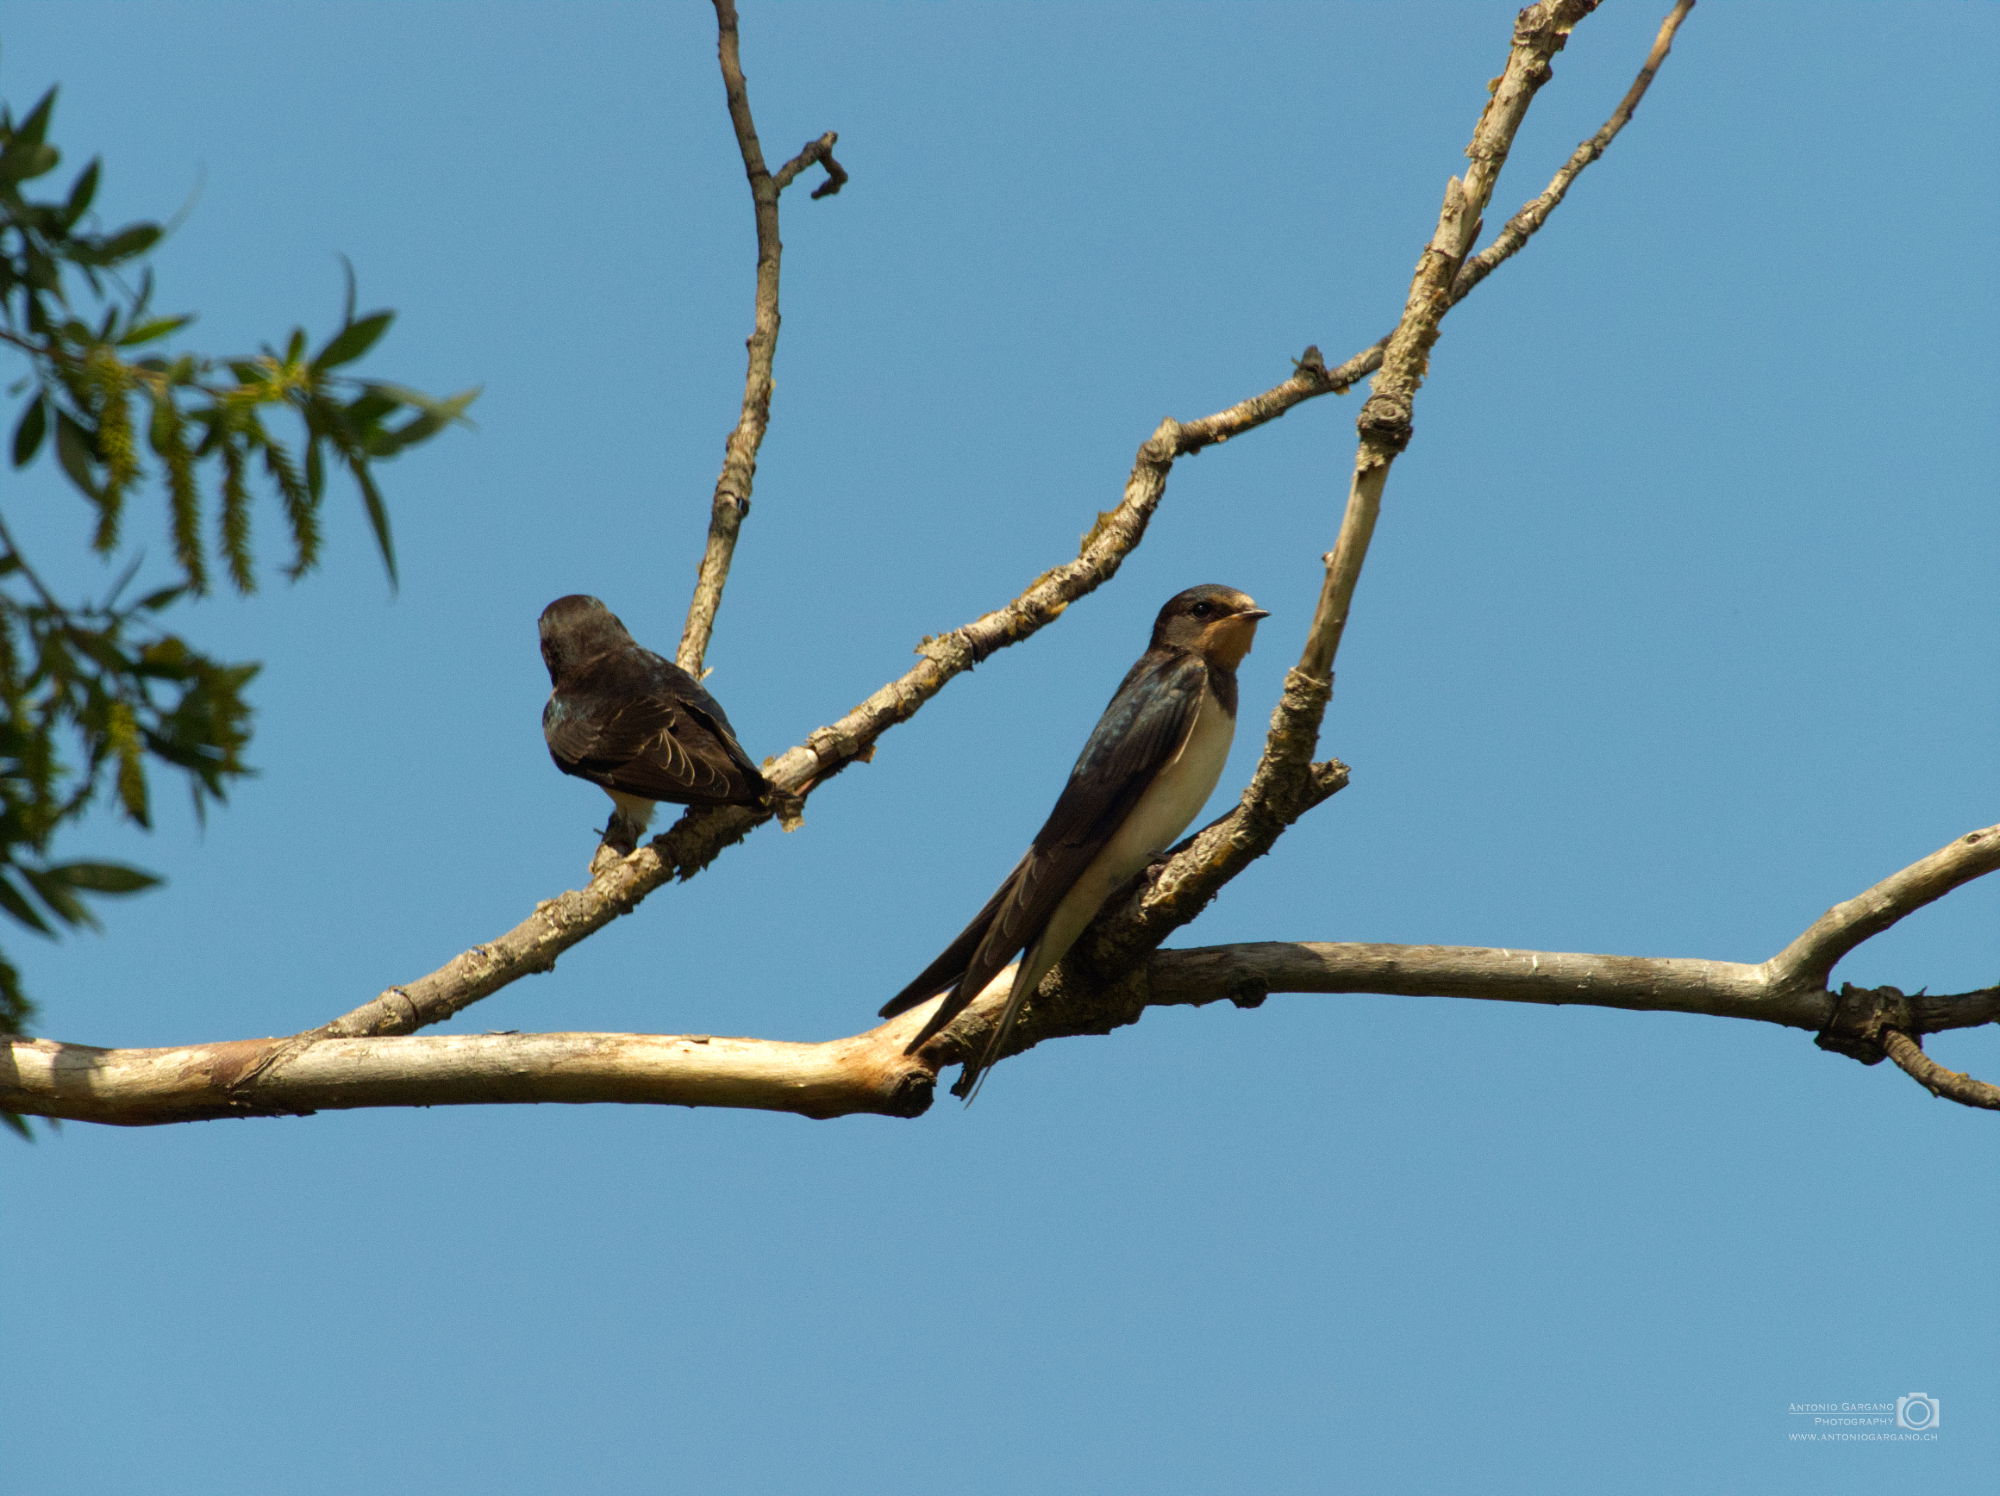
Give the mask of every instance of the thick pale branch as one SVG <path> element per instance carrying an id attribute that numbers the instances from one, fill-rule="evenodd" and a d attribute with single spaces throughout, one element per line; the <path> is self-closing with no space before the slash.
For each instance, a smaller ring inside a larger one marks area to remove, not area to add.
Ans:
<path id="1" fill-rule="evenodd" d="M 1174 952 L 1150 972 L 1149 1003 L 1200 1005 L 1222 999 L 1253 1007 L 1270 993 L 1340 993 L 1446 997 L 1554 1005 L 1575 1004 L 1639 1011 L 1661 1011 L 1755 1019 L 1810 1030 L 1824 1026 L 1829 1004 L 1774 993 L 1760 965 L 1724 961 L 1439 946 L 1348 943 L 1262 942 Z"/>
<path id="2" fill-rule="evenodd" d="M 0 1110 L 119 1125 L 140 1125 L 357 1107 L 612 1102 L 755 1108 L 823 1118 L 857 1112 L 914 1117 L 930 1105 L 937 1069 L 980 1044 L 1006 1002 L 1011 968 L 921 1057 L 902 1053 L 929 1011 L 922 1007 L 865 1033 L 818 1044 L 718 1037 L 605 1034 L 499 1034 L 350 1038 L 320 1034 L 152 1049 L 108 1050 L 23 1038 L 0 1041 Z M 1825 1030 L 1854 1008 L 1852 990 L 1837 995 L 1782 979 L 1776 961 L 1758 963 L 1421 945 L 1263 942 L 1153 953 L 1133 973 L 1121 1002 L 1065 1004 L 1063 987 L 1043 988 L 1018 1025 L 1010 1053 L 1062 1035 L 1103 1032 L 1135 1020 L 1144 1007 L 1226 1001 L 1253 1008 L 1273 993 L 1378 993 L 1687 1013 Z M 1994 1106 L 2000 1090 L 1935 1065 L 1903 1029 L 1890 1027 L 1877 1034 L 1882 1050 L 1935 1093 L 1976 1106 Z M 1991 1021 L 2000 1013 L 2000 990 L 1905 999 L 1893 994 L 1899 1018 L 1916 1033 Z"/>
<path id="3" fill-rule="evenodd" d="M 935 1078 L 927 1069 L 870 1036 L 813 1045 L 694 1035 L 558 1034 L 414 1035 L 375 1039 L 251 1040 L 163 1049 L 105 1050 L 23 1039 L 0 1049 L 0 1106 L 47 1116 L 120 1125 L 148 1125 L 229 1117 L 300 1114 L 323 1109 L 431 1105 L 612 1102 L 767 1109 L 818 1117 L 863 1112 L 909 1117 L 927 1108 Z"/>
<path id="4" fill-rule="evenodd" d="M 998 1019 L 1011 985 L 1010 968 L 918 1057 L 902 1050 L 928 1016 L 928 1004 L 862 1034 L 818 1044 L 695 1036 L 512 1034 L 356 1037 L 328 1028 L 297 1036 L 145 1050 L 106 1050 L 26 1038 L 0 1039 L 0 1111 L 130 1125 L 365 1106 L 611 1101 L 760 1108 L 823 1117 L 858 1111 L 910 1117 L 928 1107 L 938 1066 L 962 1059 Z M 1230 1001 L 1252 1008 L 1273 992 L 1381 993 L 1595 1006 L 1749 1019 L 1820 1031 L 1820 1043 L 1867 1059 L 1888 1055 L 1937 1094 L 1984 1107 L 1999 1091 L 1930 1062 L 1912 1038 L 1925 1032 L 1991 1022 L 2000 1016 L 2000 989 L 1906 998 L 1894 988 L 1834 993 L 1801 985 L 1789 957 L 1803 938 L 1764 964 L 1436 946 L 1273 942 L 1151 953 L 1108 995 L 1102 987 L 1071 995 L 1063 979 L 1041 988 L 1015 1028 L 1009 1054 L 1068 1033 L 1104 1032 L 1134 1020 L 1146 1006 Z M 1993 828 L 1958 840 L 1833 911 L 1869 906 L 1845 927 L 1878 930 L 1965 879 L 1963 860 L 1944 873 L 1939 862 L 1996 839 Z M 1891 916 L 1884 922 L 1871 899 L 1884 891 Z"/>

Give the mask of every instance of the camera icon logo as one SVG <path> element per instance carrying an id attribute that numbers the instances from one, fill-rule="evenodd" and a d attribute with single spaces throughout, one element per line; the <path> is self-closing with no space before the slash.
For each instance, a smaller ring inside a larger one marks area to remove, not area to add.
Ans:
<path id="1" fill-rule="evenodd" d="M 1896 1424 L 1901 1428 L 1917 1431 L 1935 1430 L 1939 1424 L 1940 1410 L 1938 1400 L 1926 1394 L 1914 1392 L 1897 1398 L 1895 1413 Z"/>

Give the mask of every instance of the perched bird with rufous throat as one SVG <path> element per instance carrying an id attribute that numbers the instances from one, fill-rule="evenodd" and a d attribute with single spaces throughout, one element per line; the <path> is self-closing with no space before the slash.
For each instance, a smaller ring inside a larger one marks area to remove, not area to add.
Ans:
<path id="1" fill-rule="evenodd" d="M 1215 788 L 1232 743 L 1237 709 L 1236 669 L 1252 645 L 1257 622 L 1270 615 L 1239 590 L 1204 584 L 1176 594 L 1158 613 L 1147 649 L 1125 677 L 1090 735 L 1051 814 L 1014 870 L 959 936 L 880 1011 L 888 1018 L 944 994 L 937 1008 L 905 1049 L 914 1054 L 956 1018 L 1023 950 L 1000 1021 L 976 1062 L 968 1062 L 961 1085 L 969 1104 L 985 1072 L 1000 1056 L 1023 1006 L 1113 893 L 1174 842 L 1194 819 Z"/>
<path id="2" fill-rule="evenodd" d="M 553 601 L 539 617 L 540 648 L 553 685 L 542 718 L 546 744 L 558 769 L 600 786 L 615 806 L 602 838 L 603 847 L 621 857 L 633 851 L 660 801 L 684 805 L 761 804 L 772 788 L 741 747 L 722 707 L 693 676 L 670 660 L 638 645 L 619 619 L 596 597 L 572 594 Z"/>

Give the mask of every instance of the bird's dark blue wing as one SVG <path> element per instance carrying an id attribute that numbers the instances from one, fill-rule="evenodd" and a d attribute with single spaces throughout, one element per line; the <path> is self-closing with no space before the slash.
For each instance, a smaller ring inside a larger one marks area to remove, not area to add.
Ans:
<path id="1" fill-rule="evenodd" d="M 1143 655 L 1119 687 L 1087 741 L 1056 804 L 1024 858 L 976 918 L 929 968 L 881 1011 L 889 1017 L 952 987 L 956 989 L 909 1047 L 917 1048 L 957 1016 L 1044 928 L 1069 889 L 1100 852 L 1160 770 L 1182 746 L 1196 718 L 1209 680 L 1209 667 L 1197 653 L 1160 648 Z"/>

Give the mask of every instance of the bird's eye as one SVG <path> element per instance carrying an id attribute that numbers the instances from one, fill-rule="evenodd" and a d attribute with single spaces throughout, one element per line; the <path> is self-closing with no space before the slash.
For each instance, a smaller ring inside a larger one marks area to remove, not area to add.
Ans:
<path id="1" fill-rule="evenodd" d="M 1190 611 L 1195 617 L 1206 618 L 1214 611 L 1212 604 L 1206 601 L 1201 601 L 1193 605 Z"/>

